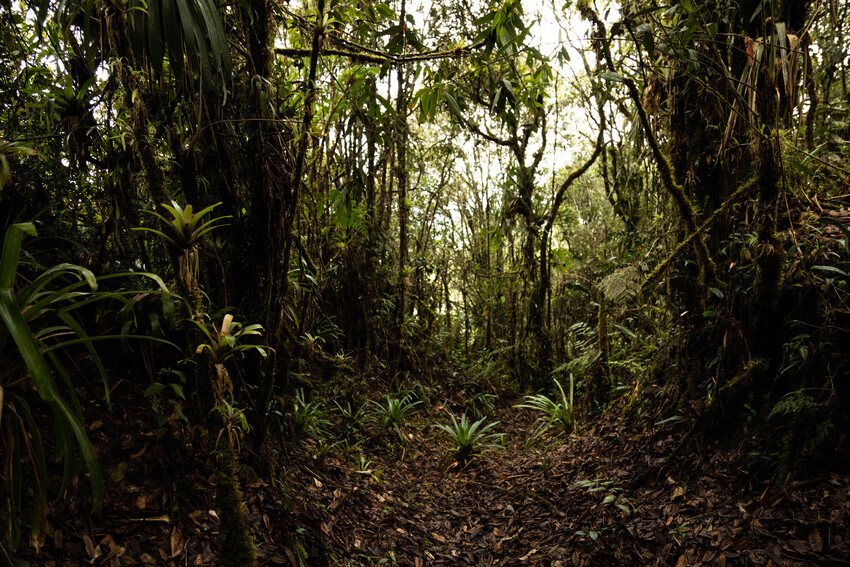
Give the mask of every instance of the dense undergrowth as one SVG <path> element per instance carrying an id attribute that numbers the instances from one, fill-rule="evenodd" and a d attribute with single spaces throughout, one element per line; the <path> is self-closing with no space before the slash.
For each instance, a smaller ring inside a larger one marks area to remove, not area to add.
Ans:
<path id="1" fill-rule="evenodd" d="M 405 1 L 218 2 L 211 0 L 93 2 L 0 1 L 0 319 L 0 564 L 51 563 L 323 564 L 555 562 L 763 563 L 778 553 L 802 564 L 836 560 L 846 548 L 846 495 L 840 487 L 850 466 L 848 358 L 850 243 L 847 66 L 848 5 L 800 0 L 607 6 L 568 2 L 551 14 L 562 38 L 552 53 L 536 45 L 534 17 L 519 0 L 469 6 L 447 1 L 415 16 Z M 724 510 L 719 516 L 684 506 L 684 495 Z M 785 504 L 806 521 L 782 525 Z M 468 513 L 480 513 L 494 524 L 459 522 Z"/>

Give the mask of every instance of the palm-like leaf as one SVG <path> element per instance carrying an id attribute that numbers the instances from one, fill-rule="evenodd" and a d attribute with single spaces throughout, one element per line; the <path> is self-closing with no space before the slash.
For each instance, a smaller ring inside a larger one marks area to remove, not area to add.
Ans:
<path id="1" fill-rule="evenodd" d="M 243 327 L 238 323 L 233 321 L 233 316 L 228 314 L 224 316 L 220 330 L 214 327 L 211 332 L 203 322 L 193 321 L 208 341 L 199 345 L 195 351 L 199 354 L 206 353 L 213 364 L 222 364 L 237 355 L 250 350 L 257 350 L 263 357 L 267 356 L 268 347 L 249 344 L 239 344 L 240 340 L 249 335 L 261 335 L 263 330 L 262 326 L 258 324 L 253 324 Z"/>

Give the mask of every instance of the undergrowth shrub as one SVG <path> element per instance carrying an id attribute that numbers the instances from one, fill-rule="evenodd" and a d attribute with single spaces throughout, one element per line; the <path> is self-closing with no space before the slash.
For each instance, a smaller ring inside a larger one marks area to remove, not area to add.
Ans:
<path id="1" fill-rule="evenodd" d="M 474 456 L 484 451 L 501 448 L 495 441 L 500 439 L 501 435 L 489 432 L 501 422 L 497 421 L 485 424 L 486 417 L 471 423 L 465 412 L 458 422 L 454 414 L 450 415 L 452 424 L 436 424 L 437 427 L 449 436 L 451 443 L 449 454 L 456 462 L 462 465 L 469 461 Z"/>
<path id="2" fill-rule="evenodd" d="M 514 407 L 518 408 L 531 409 L 542 413 L 535 421 L 535 426 L 525 444 L 526 448 L 530 447 L 544 432 L 550 429 L 555 429 L 560 433 L 568 435 L 573 431 L 574 427 L 573 403 L 574 399 L 574 381 L 571 373 L 570 378 L 569 397 L 565 392 L 560 383 L 554 380 L 559 395 L 553 399 L 543 394 L 525 395 L 525 402 Z"/>

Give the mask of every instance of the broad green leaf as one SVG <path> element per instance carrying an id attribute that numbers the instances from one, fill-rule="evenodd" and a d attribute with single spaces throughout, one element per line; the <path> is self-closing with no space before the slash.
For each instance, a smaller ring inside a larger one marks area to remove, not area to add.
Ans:
<path id="1" fill-rule="evenodd" d="M 92 342 L 80 324 L 72 317 L 67 313 L 59 313 L 58 315 L 62 321 L 72 329 L 78 338 L 83 339 L 82 343 L 87 350 L 98 371 L 102 381 L 104 389 L 104 394 L 108 409 L 111 411 L 111 391 L 106 371 L 99 356 L 94 348 Z"/>
<path id="2" fill-rule="evenodd" d="M 16 296 L 11 288 L 2 288 L 0 292 L 0 315 L 22 356 L 39 395 L 44 401 L 51 403 L 56 400 L 57 396 L 54 383 L 44 358 L 18 306 Z"/>
<path id="3" fill-rule="evenodd" d="M 150 0 L 153 2 L 161 2 L 161 8 L 162 18 L 161 23 L 166 41 L 167 49 L 172 70 L 175 76 L 178 81 L 183 81 L 184 77 L 184 60 L 179 24 L 180 20 L 176 2 L 169 0 Z"/>
<path id="4" fill-rule="evenodd" d="M 197 33 L 194 14 L 187 0 L 175 0 L 178 8 L 179 18 L 182 28 L 182 35 L 186 45 L 185 52 L 189 55 L 189 59 L 193 72 L 198 72 L 199 70 L 196 58 L 192 56 L 200 51 L 201 47 L 197 45 Z M 164 0 L 167 6 L 169 0 Z M 182 49 L 177 52 L 182 55 Z"/>
<path id="5" fill-rule="evenodd" d="M 451 111 L 455 117 L 463 117 L 457 100 L 450 92 L 445 92 L 445 97 Z"/>
<path id="6" fill-rule="evenodd" d="M 828 265 L 815 265 L 812 269 L 825 272 L 833 273 L 845 276 L 849 274 L 843 270 L 834 266 Z"/>
<path id="7" fill-rule="evenodd" d="M 35 227 L 32 223 L 13 224 L 7 231 L 3 246 L 2 256 L 0 256 L 0 288 L 10 288 L 15 280 L 20 250 L 22 241 L 25 234 L 33 236 L 37 235 Z"/>
<path id="8" fill-rule="evenodd" d="M 46 529 L 47 498 L 46 489 L 47 482 L 46 459 L 42 439 L 38 425 L 32 414 L 28 405 L 24 403 L 19 403 L 14 406 L 24 418 L 27 435 L 31 441 L 25 441 L 33 468 L 35 485 L 31 515 L 31 536 L 36 537 Z"/>
<path id="9" fill-rule="evenodd" d="M 92 492 L 93 508 L 95 515 L 99 516 L 102 510 L 104 489 L 101 470 L 96 455 L 89 439 L 84 429 L 73 414 L 61 400 L 57 398 L 53 403 L 54 407 L 58 409 L 77 441 L 81 453 L 86 464 L 89 475 L 89 480 Z"/>
<path id="10" fill-rule="evenodd" d="M 838 220 L 828 217 L 823 217 L 817 220 L 822 225 L 827 224 L 832 225 L 838 228 L 844 235 L 844 246 L 845 250 L 850 250 L 850 229 Z"/>

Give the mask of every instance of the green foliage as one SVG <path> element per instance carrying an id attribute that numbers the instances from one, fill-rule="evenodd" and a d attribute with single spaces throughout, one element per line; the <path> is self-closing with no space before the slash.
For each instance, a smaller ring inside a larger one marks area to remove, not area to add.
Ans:
<path id="1" fill-rule="evenodd" d="M 579 321 L 570 326 L 567 330 L 567 344 L 566 354 L 569 360 L 556 368 L 555 372 L 559 374 L 573 374 L 586 375 L 587 371 L 599 358 L 601 354 L 598 348 L 597 331 L 587 323 L 583 321 Z"/>
<path id="2" fill-rule="evenodd" d="M 619 509 L 627 515 L 631 514 L 632 510 L 629 504 L 631 500 L 622 495 L 623 489 L 615 484 L 613 481 L 608 481 L 600 479 L 587 479 L 574 482 L 574 487 L 586 490 L 589 494 L 603 494 L 602 505 L 613 505 Z"/>
<path id="3" fill-rule="evenodd" d="M 35 150 L 15 142 L 10 142 L 0 137 L 0 190 L 10 181 L 12 176 L 9 164 L 9 159 L 15 157 L 27 155 L 36 155 Z"/>
<path id="4" fill-rule="evenodd" d="M 818 403 L 812 396 L 810 390 L 802 389 L 787 394 L 773 407 L 768 416 L 769 420 L 770 419 L 780 416 L 794 415 L 795 416 L 809 417 L 817 415 L 822 408 L 822 404 Z"/>
<path id="5" fill-rule="evenodd" d="M 631 265 L 618 269 L 604 278 L 603 278 L 598 287 L 604 295 L 606 301 L 619 305 L 623 304 L 638 294 L 640 290 L 642 277 L 637 267 Z"/>
<path id="6" fill-rule="evenodd" d="M 222 203 L 217 203 L 194 213 L 191 203 L 182 208 L 175 200 L 169 205 L 165 204 L 161 205 L 169 212 L 168 218 L 153 211 L 148 212 L 161 221 L 163 229 L 157 229 L 149 227 L 139 227 L 133 230 L 146 231 L 156 234 L 179 251 L 187 250 L 195 246 L 204 235 L 225 225 L 216 223 L 231 216 L 223 216 L 204 221 L 205 217 L 216 207 Z"/>
<path id="7" fill-rule="evenodd" d="M 184 390 L 186 383 L 186 376 L 182 371 L 169 369 L 161 369 L 157 379 L 145 390 L 144 397 L 151 400 L 153 409 L 157 414 L 157 426 L 161 427 L 175 416 L 184 423 L 188 423 L 188 419 L 184 413 L 180 401 L 186 401 Z M 168 379 L 171 375 L 177 379 Z M 165 411 L 167 407 L 169 411 Z"/>
<path id="8" fill-rule="evenodd" d="M 475 455 L 487 450 L 497 449 L 502 447 L 492 441 L 500 439 L 501 435 L 489 432 L 499 423 L 498 421 L 485 424 L 486 418 L 482 418 L 472 423 L 464 412 L 459 422 L 453 414 L 450 415 L 452 424 L 436 424 L 436 426 L 448 435 L 451 441 L 450 454 L 457 463 L 464 464 Z"/>
<path id="9" fill-rule="evenodd" d="M 337 401 L 333 401 L 337 412 L 342 419 L 342 424 L 345 430 L 348 434 L 355 434 L 362 430 L 368 418 L 368 414 L 367 409 L 368 403 L 364 403 L 355 409 L 350 402 L 346 402 L 344 406 Z"/>
<path id="10" fill-rule="evenodd" d="M 570 378 L 569 396 L 566 395 L 560 383 L 554 380 L 559 396 L 555 398 L 551 398 L 543 394 L 526 395 L 524 404 L 519 404 L 514 407 L 534 410 L 543 414 L 535 420 L 535 428 L 526 442 L 526 446 L 530 446 L 542 433 L 550 429 L 555 429 L 560 433 L 569 435 L 574 429 L 573 403 L 574 389 L 574 381 L 571 373 Z"/>
<path id="11" fill-rule="evenodd" d="M 228 400 L 223 399 L 213 408 L 212 412 L 219 419 L 221 426 L 216 439 L 216 449 L 224 435 L 230 449 L 235 449 L 238 455 L 241 440 L 244 435 L 250 432 L 250 427 L 244 413 L 236 404 L 232 399 Z"/>
<path id="12" fill-rule="evenodd" d="M 33 538 L 44 530 L 47 507 L 47 461 L 37 424 L 33 416 L 30 388 L 53 410 L 52 428 L 56 438 L 56 460 L 64 463 L 62 493 L 78 473 L 77 450 L 88 470 L 94 510 L 99 514 L 103 500 L 103 480 L 97 457 L 84 428 L 82 410 L 73 382 L 57 354 L 61 350 L 80 344 L 85 349 L 102 380 L 105 400 L 110 404 L 110 386 L 106 371 L 94 347 L 94 338 L 89 336 L 75 312 L 92 303 L 113 300 L 128 304 L 127 296 L 134 297 L 139 291 L 112 292 L 98 291 L 98 280 L 90 270 L 73 264 L 59 264 L 51 268 L 34 266 L 39 272 L 35 278 L 24 280 L 16 287 L 22 242 L 25 235 L 37 236 L 33 223 L 14 224 L 7 230 L 0 259 L 0 315 L 4 324 L 0 331 L 0 356 L 4 369 L 0 382 L 0 412 L 5 411 L 7 418 L 2 431 L 4 445 L 20 457 L 26 454 L 35 474 L 31 527 Z M 7 460 L 8 468 L 4 473 L 8 483 L 6 496 L 11 514 L 11 540 L 15 540 L 18 518 L 22 508 L 21 460 Z M 153 279 L 160 287 L 161 296 L 168 301 L 169 295 L 161 279 L 151 274 L 137 274 Z M 54 374 L 62 378 L 70 403 L 62 395 Z M 128 337 L 100 335 L 97 339 Z"/>
<path id="13" fill-rule="evenodd" d="M 303 389 L 299 389 L 296 393 L 291 412 L 289 414 L 294 432 L 306 435 L 315 440 L 323 440 L 326 436 L 326 432 L 331 423 L 328 417 L 328 411 L 325 405 L 319 401 L 311 400 L 307 400 Z"/>
<path id="14" fill-rule="evenodd" d="M 206 353 L 213 364 L 223 364 L 238 355 L 243 355 L 249 351 L 258 351 L 263 357 L 267 356 L 268 347 L 252 344 L 245 344 L 240 342 L 246 337 L 252 335 L 261 335 L 263 330 L 262 326 L 258 324 L 252 324 L 244 327 L 239 323 L 233 321 L 233 316 L 229 314 L 224 316 L 220 330 L 214 326 L 211 332 L 203 322 L 192 320 L 197 328 L 207 340 L 196 347 L 196 354 Z"/>
<path id="15" fill-rule="evenodd" d="M 422 403 L 421 401 L 412 401 L 411 395 L 408 394 L 401 398 L 392 397 L 389 395 L 384 396 L 384 403 L 372 402 L 375 407 L 375 416 L 380 424 L 385 428 L 394 430 L 401 441 L 405 440 L 400 428 L 409 418 L 414 412 L 416 406 Z"/>
<path id="16" fill-rule="evenodd" d="M 470 409 L 475 417 L 479 419 L 488 415 L 492 415 L 495 411 L 495 403 L 498 399 L 497 395 L 487 392 L 480 392 L 465 401 L 465 405 Z"/>

